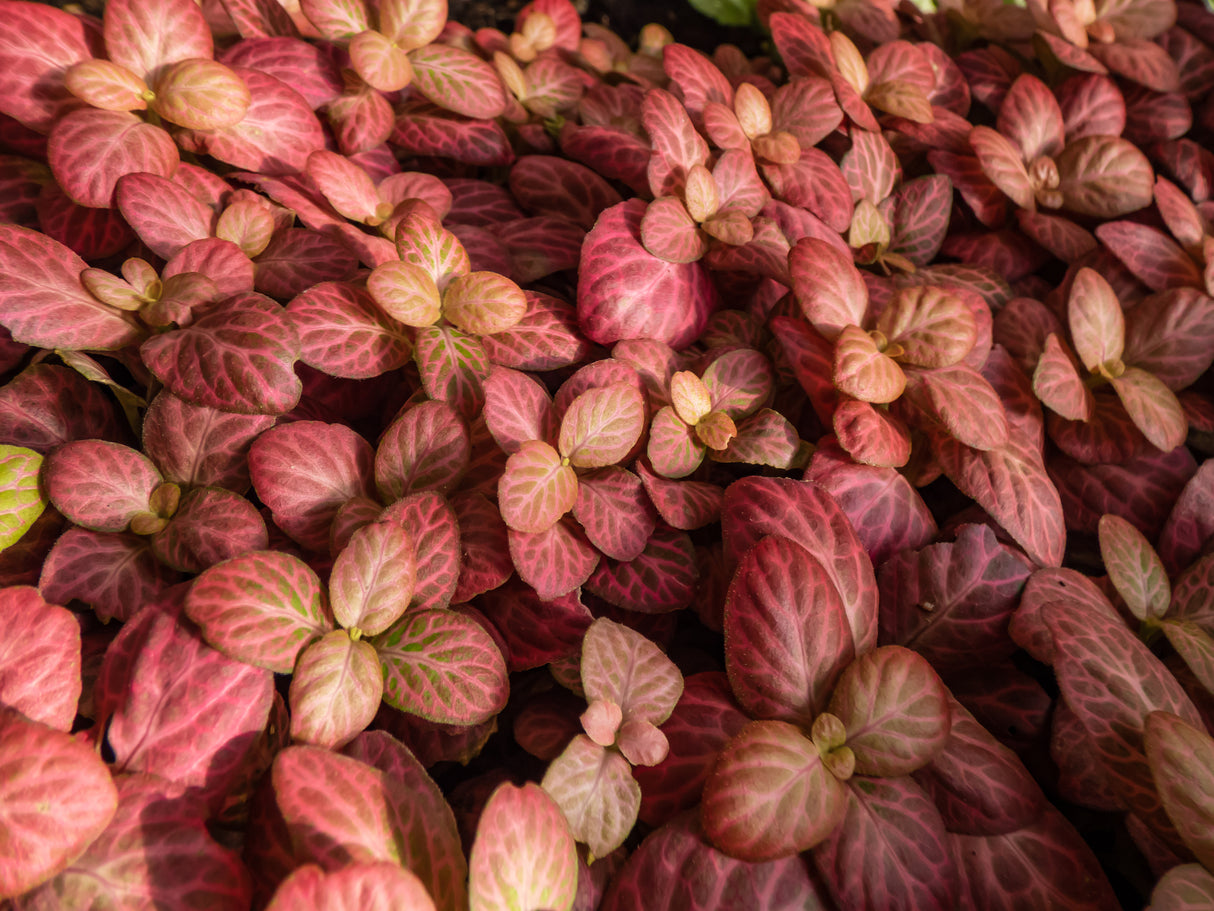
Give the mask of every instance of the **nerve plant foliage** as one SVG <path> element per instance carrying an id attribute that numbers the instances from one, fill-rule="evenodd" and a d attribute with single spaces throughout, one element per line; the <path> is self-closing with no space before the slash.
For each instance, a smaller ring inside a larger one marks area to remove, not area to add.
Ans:
<path id="1" fill-rule="evenodd" d="M 114 0 L 100 21 L 34 3 L 0 0 L 0 793 L 0 904 L 22 908 L 101 907 L 523 909 L 1017 909 L 1204 908 L 1214 903 L 1214 465 L 1214 299 L 1214 18 L 1197 2 L 940 3 L 940 13 L 878 0 L 754 5 L 773 58 L 687 47 L 654 25 L 634 45 L 558 0 L 534 0 L 508 31 L 460 26 L 442 1 Z"/>

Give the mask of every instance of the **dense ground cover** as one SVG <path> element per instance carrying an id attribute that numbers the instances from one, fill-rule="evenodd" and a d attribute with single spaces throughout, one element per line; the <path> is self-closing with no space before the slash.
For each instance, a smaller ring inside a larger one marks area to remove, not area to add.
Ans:
<path id="1" fill-rule="evenodd" d="M 944 4 L 939 12 L 880 0 L 761 0 L 738 45 L 692 48 L 658 25 L 627 41 L 562 0 L 535 0 L 508 23 L 462 25 L 436 0 L 109 0 L 101 17 L 0 0 L 0 905 L 24 908 L 854 909 L 1198 909 L 1214 905 L 1214 381 L 1214 17 L 1201 5 L 1160 0 Z"/>

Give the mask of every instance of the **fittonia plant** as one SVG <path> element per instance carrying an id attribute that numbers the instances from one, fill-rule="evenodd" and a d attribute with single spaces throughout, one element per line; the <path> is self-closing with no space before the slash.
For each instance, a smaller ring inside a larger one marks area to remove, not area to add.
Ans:
<path id="1" fill-rule="evenodd" d="M 443 1 L 112 0 L 100 18 L 21 0 L 0 1 L 0 905 L 21 909 L 100 907 L 524 909 L 1024 909 L 1203 908 L 1214 904 L 1213 764 L 1214 332 L 1214 18 L 1195 0 L 911 5 L 875 0 L 698 4 L 761 30 L 750 43 L 699 49 L 683 42 L 688 9 L 632 38 L 580 19 L 570 0 L 533 0 L 511 21 L 473 30 Z"/>

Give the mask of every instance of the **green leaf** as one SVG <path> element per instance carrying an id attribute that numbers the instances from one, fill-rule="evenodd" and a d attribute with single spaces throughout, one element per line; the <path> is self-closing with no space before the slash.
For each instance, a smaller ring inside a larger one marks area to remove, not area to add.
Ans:
<path id="1" fill-rule="evenodd" d="M 756 3 L 752 0 L 689 0 L 690 5 L 700 13 L 713 19 L 721 25 L 730 26 L 750 26 L 754 20 Z"/>
<path id="2" fill-rule="evenodd" d="M 0 445 L 0 551 L 17 542 L 44 511 L 48 501 L 38 487 L 38 479 L 43 457 L 32 449 L 8 445 Z"/>

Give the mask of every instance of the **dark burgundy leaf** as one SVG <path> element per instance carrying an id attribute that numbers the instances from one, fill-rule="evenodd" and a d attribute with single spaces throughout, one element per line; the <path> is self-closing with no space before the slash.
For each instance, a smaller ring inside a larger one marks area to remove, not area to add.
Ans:
<path id="1" fill-rule="evenodd" d="M 146 538 L 128 534 L 106 534 L 70 527 L 55 543 L 46 557 L 38 584 L 43 597 L 52 603 L 67 604 L 75 598 L 91 606 L 101 620 L 114 618 L 125 622 L 145 604 L 178 579 L 178 575 L 156 559 Z"/>
<path id="2" fill-rule="evenodd" d="M 204 487 L 191 490 L 183 495 L 176 511 L 166 527 L 153 536 L 151 543 L 153 554 L 168 566 L 181 572 L 198 573 L 215 564 L 248 552 L 269 548 L 269 540 L 265 523 L 257 509 L 240 495 L 222 488 Z"/>
<path id="3" fill-rule="evenodd" d="M 604 559 L 585 581 L 585 589 L 618 607 L 645 613 L 663 613 L 679 610 L 689 605 L 694 595 L 698 575 L 691 538 L 684 532 L 660 528 L 653 531 L 639 556 L 627 563 Z"/>
<path id="4" fill-rule="evenodd" d="M 240 415 L 186 402 L 164 390 L 151 403 L 144 417 L 143 428 L 143 447 L 168 481 L 191 487 L 221 487 L 239 493 L 246 492 L 250 483 L 248 461 L 249 450 L 255 438 L 274 424 L 274 417 L 266 415 Z"/>

